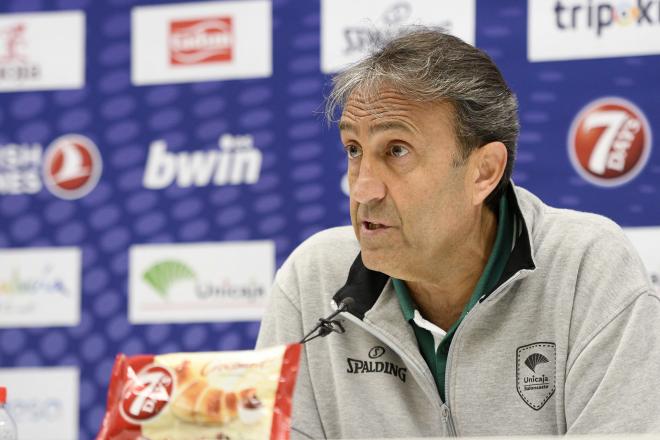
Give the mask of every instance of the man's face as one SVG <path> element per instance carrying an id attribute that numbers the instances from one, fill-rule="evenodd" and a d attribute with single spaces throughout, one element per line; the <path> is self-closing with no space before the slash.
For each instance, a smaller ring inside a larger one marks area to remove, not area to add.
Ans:
<path id="1" fill-rule="evenodd" d="M 405 280 L 422 281 L 428 276 L 428 266 L 451 261 L 451 256 L 461 245 L 469 229 L 470 209 L 474 209 L 469 202 L 466 165 L 456 165 L 459 152 L 453 128 L 453 107 L 447 103 L 422 103 L 411 101 L 391 90 L 383 89 L 376 98 L 368 101 L 354 93 L 346 104 L 339 124 L 342 142 L 347 153 L 352 225 L 361 247 L 363 261 L 367 267 Z"/>

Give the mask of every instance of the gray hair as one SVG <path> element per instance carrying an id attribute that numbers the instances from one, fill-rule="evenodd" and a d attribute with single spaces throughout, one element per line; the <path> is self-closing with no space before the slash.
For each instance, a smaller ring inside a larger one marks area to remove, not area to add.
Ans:
<path id="1" fill-rule="evenodd" d="M 473 150 L 493 141 L 501 141 L 507 148 L 507 164 L 503 175 L 498 185 L 486 199 L 486 205 L 497 212 L 499 200 L 506 189 L 512 173 L 519 127 L 516 98 L 505 82 L 499 70 L 489 56 L 482 51 L 439 29 L 415 27 L 390 41 L 367 57 L 333 77 L 333 88 L 326 102 L 325 114 L 329 122 L 334 122 L 337 109 L 343 107 L 353 92 L 357 91 L 370 98 L 375 98 L 383 86 L 389 87 L 409 99 L 421 102 L 450 102 L 454 109 L 454 123 L 455 135 L 460 148 L 459 157 L 454 160 L 456 166 L 462 165 Z"/>

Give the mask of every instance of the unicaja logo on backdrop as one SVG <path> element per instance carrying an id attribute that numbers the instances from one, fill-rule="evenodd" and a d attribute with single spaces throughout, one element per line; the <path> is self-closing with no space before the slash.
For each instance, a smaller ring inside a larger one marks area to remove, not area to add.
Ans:
<path id="1" fill-rule="evenodd" d="M 252 283 L 238 284 L 232 282 L 228 279 L 208 281 L 200 281 L 197 276 L 189 266 L 179 260 L 165 260 L 152 265 L 143 275 L 143 279 L 164 299 L 179 292 L 184 294 L 193 293 L 199 299 L 216 299 L 254 301 L 263 298 L 266 293 L 264 287 L 256 282 Z"/>
<path id="2" fill-rule="evenodd" d="M 135 323 L 192 322 L 256 320 L 261 319 L 265 305 L 265 300 L 274 275 L 275 247 L 273 241 L 237 241 L 205 243 L 140 245 L 131 246 L 129 253 L 129 321 Z"/>
<path id="3" fill-rule="evenodd" d="M 219 150 L 172 153 L 168 152 L 166 141 L 158 140 L 151 143 L 143 181 L 145 187 L 151 189 L 162 189 L 174 183 L 180 187 L 216 185 L 216 186 L 246 184 L 253 184 L 257 182 L 260 175 L 262 159 L 262 154 L 254 145 L 252 136 L 248 135 L 235 136 L 227 134 L 220 136 L 218 142 Z"/>
<path id="4" fill-rule="evenodd" d="M 595 185 L 609 187 L 625 184 L 636 177 L 644 168 L 651 151 L 651 131 L 650 126 L 643 112 L 629 101 L 619 98 L 604 98 L 592 102 L 585 106 L 574 119 L 569 132 L 568 142 L 569 156 L 576 171 L 586 180 Z"/>
<path id="5" fill-rule="evenodd" d="M 232 60 L 232 55 L 234 40 L 231 17 L 214 17 L 194 20 L 179 20 L 170 22 L 170 35 L 169 39 L 170 61 L 171 65 L 191 65 L 205 63 L 226 62 Z"/>
<path id="6" fill-rule="evenodd" d="M 660 24 L 660 0 L 644 0 L 609 2 L 595 2 L 591 0 L 575 2 L 566 2 L 559 0 L 554 5 L 554 15 L 556 27 L 561 30 L 574 30 L 580 28 L 592 29 L 599 37 L 611 27 L 656 26 Z"/>

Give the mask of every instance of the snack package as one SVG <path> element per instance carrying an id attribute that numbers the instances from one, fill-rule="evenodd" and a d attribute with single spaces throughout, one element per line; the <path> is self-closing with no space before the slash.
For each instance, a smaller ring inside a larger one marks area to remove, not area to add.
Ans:
<path id="1" fill-rule="evenodd" d="M 158 355 L 117 356 L 110 381 L 106 412 L 97 440 L 257 440 L 289 440 L 292 397 L 298 370 L 301 345 L 294 344 L 252 351 L 181 353 Z"/>

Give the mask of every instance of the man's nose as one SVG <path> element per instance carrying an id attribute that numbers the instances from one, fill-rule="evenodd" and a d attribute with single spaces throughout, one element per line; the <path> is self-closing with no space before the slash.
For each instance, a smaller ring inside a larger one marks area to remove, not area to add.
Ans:
<path id="1" fill-rule="evenodd" d="M 363 159 L 358 171 L 358 175 L 351 188 L 351 197 L 360 204 L 369 204 L 383 199 L 386 194 L 386 187 L 379 175 L 373 168 L 369 162 Z"/>

